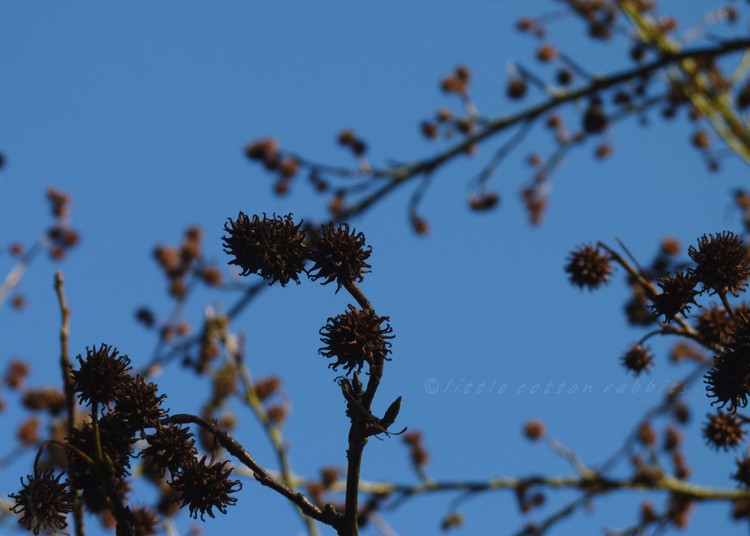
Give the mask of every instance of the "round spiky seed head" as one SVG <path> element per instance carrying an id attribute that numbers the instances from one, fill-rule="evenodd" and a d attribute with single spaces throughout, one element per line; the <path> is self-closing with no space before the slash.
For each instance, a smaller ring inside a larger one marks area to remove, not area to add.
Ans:
<path id="1" fill-rule="evenodd" d="M 730 413 L 739 407 L 745 407 L 747 403 L 747 398 L 750 393 L 750 347 L 746 345 L 739 345 L 737 349 L 728 346 L 724 351 L 714 357 L 714 365 L 705 376 L 709 397 L 716 398 L 710 405 L 719 404 L 720 409 L 727 405 Z"/>
<path id="2" fill-rule="evenodd" d="M 343 285 L 363 281 L 363 273 L 369 273 L 370 265 L 365 262 L 371 256 L 371 247 L 365 245 L 365 237 L 363 233 L 357 233 L 353 228 L 351 232 L 348 223 L 341 223 L 336 227 L 332 222 L 322 227 L 309 257 L 315 263 L 309 274 L 311 280 L 326 279 L 323 284 L 337 281 L 337 293 Z"/>
<path id="3" fill-rule="evenodd" d="M 632 345 L 621 359 L 623 366 L 630 371 L 633 371 L 637 377 L 644 371 L 649 372 L 649 369 L 652 365 L 653 356 L 649 354 L 650 347 L 646 346 L 642 346 L 639 344 Z"/>
<path id="4" fill-rule="evenodd" d="M 349 311 L 334 318 L 329 318 L 327 324 L 320 330 L 321 340 L 326 346 L 320 349 L 318 353 L 329 358 L 337 358 L 336 362 L 328 365 L 336 371 L 339 366 L 343 366 L 347 374 L 356 368 L 358 373 L 366 361 L 370 367 L 381 366 L 385 360 L 390 360 L 387 356 L 390 351 L 391 344 L 387 339 L 393 338 L 392 329 L 387 323 L 385 329 L 380 325 L 388 321 L 390 317 L 378 317 L 371 308 L 364 312 L 349 304 Z"/>
<path id="5" fill-rule="evenodd" d="M 179 507 L 189 506 L 190 515 L 197 519 L 199 512 L 202 521 L 206 513 L 213 518 L 213 508 L 217 509 L 222 513 L 226 514 L 226 507 L 236 503 L 237 499 L 228 495 L 239 491 L 242 487 L 241 481 L 228 479 L 233 469 L 225 470 L 224 468 L 228 461 L 206 465 L 206 455 L 200 461 L 194 460 L 185 466 L 173 479 L 169 484 L 173 489 L 180 492 L 176 500 L 182 503 Z"/>
<path id="6" fill-rule="evenodd" d="M 167 395 L 157 395 L 157 387 L 154 383 L 148 382 L 140 375 L 126 384 L 115 396 L 116 406 L 115 415 L 133 431 L 141 431 L 145 428 L 153 427 L 158 420 L 166 416 L 167 411 L 160 406 Z"/>
<path id="7" fill-rule="evenodd" d="M 80 393 L 79 398 L 82 403 L 104 405 L 116 399 L 118 392 L 131 382 L 131 378 L 127 373 L 130 369 L 130 359 L 126 356 L 118 356 L 118 351 L 111 346 L 102 344 L 97 351 L 95 344 L 90 350 L 87 346 L 87 355 L 84 360 L 79 354 L 77 358 L 80 364 L 79 370 L 72 371 L 71 375 L 74 382 L 74 392 Z"/>
<path id="8" fill-rule="evenodd" d="M 264 215 L 262 220 L 255 214 L 251 220 L 241 211 L 236 221 L 230 220 L 224 227 L 229 235 L 223 237 L 225 252 L 235 257 L 228 263 L 238 265 L 242 270 L 241 275 L 245 276 L 255 272 L 265 279 L 270 279 L 272 284 L 277 281 L 284 287 L 291 279 L 299 283 L 299 273 L 303 271 L 308 249 L 304 244 L 305 233 L 300 230 L 302 223 L 295 225 L 290 215 L 285 217 L 275 216 L 269 219 Z"/>
<path id="9" fill-rule="evenodd" d="M 165 426 L 157 426 L 154 433 L 146 436 L 149 446 L 141 453 L 151 464 L 156 466 L 160 476 L 164 476 L 165 470 L 169 470 L 172 475 L 176 474 L 183 467 L 194 461 L 197 450 L 194 446 L 193 434 L 187 429 L 171 423 Z"/>
<path id="10" fill-rule="evenodd" d="M 582 289 L 586 286 L 590 290 L 596 289 L 601 285 L 607 283 L 612 272 L 609 256 L 599 251 L 599 248 L 589 244 L 580 247 L 578 250 L 571 252 L 565 271 L 570 274 L 569 279 L 572 284 L 577 286 Z"/>
<path id="11" fill-rule="evenodd" d="M 681 272 L 677 272 L 674 277 L 670 274 L 665 278 L 660 279 L 656 284 L 662 289 L 662 293 L 651 297 L 652 305 L 650 306 L 653 311 L 655 317 L 664 316 L 664 321 L 668 323 L 672 321 L 677 314 L 681 314 L 687 318 L 686 312 L 690 312 L 690 304 L 697 304 L 694 297 L 700 293 L 695 290 L 696 281 Z"/>
<path id="12" fill-rule="evenodd" d="M 732 478 L 738 482 L 740 486 L 746 488 L 750 488 L 750 455 L 746 452 L 741 459 L 736 459 L 737 471 L 736 473 L 732 475 Z"/>
<path id="13" fill-rule="evenodd" d="M 19 523 L 26 526 L 26 530 L 33 530 L 34 534 L 38 535 L 41 529 L 61 531 L 67 527 L 66 514 L 72 511 L 73 507 L 67 489 L 69 481 L 59 482 L 64 473 L 60 473 L 55 479 L 53 475 L 53 469 L 43 473 L 28 476 L 28 483 L 24 484 L 21 477 L 22 489 L 18 494 L 8 495 L 15 500 L 14 506 L 10 508 L 13 512 L 22 514 Z"/>
<path id="14" fill-rule="evenodd" d="M 690 271 L 690 275 L 697 281 L 703 283 L 704 289 L 708 289 L 710 294 L 720 293 L 725 294 L 730 292 L 735 296 L 746 288 L 746 280 L 750 274 L 750 262 L 748 258 L 748 252 L 739 237 L 728 231 L 719 234 L 704 236 L 699 240 L 699 244 L 697 249 L 691 246 L 688 251 L 689 256 L 697 263 L 696 267 Z"/>
<path id="15" fill-rule="evenodd" d="M 742 428 L 743 421 L 731 413 L 725 413 L 719 409 L 716 415 L 707 414 L 708 419 L 703 428 L 702 432 L 709 445 L 717 450 L 722 449 L 726 451 L 731 448 L 736 448 L 744 439 L 745 432 Z"/>
<path id="16" fill-rule="evenodd" d="M 727 314 L 725 309 L 714 303 L 704 310 L 698 319 L 696 329 L 701 337 L 701 341 L 706 345 L 716 344 L 717 345 L 722 345 L 728 340 L 732 333 L 733 329 L 733 325 L 731 320 Z"/>

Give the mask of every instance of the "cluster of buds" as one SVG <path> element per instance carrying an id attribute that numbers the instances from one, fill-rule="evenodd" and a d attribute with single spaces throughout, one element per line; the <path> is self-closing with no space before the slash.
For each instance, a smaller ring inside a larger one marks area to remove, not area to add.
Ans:
<path id="1" fill-rule="evenodd" d="M 429 453 L 423 445 L 423 436 L 421 432 L 417 431 L 413 431 L 403 434 L 402 440 L 410 449 L 410 458 L 415 467 L 420 470 L 429 463 L 430 457 Z"/>
<path id="2" fill-rule="evenodd" d="M 215 266 L 205 266 L 202 262 L 203 258 L 201 244 L 203 233 L 199 227 L 191 226 L 186 229 L 182 244 L 178 246 L 159 245 L 154 248 L 153 254 L 155 259 L 161 268 L 169 283 L 169 292 L 175 299 L 182 300 L 186 297 L 188 289 L 188 277 L 195 276 L 209 286 L 217 286 L 222 284 L 222 274 Z"/>
<path id="3" fill-rule="evenodd" d="M 297 175 L 299 168 L 299 163 L 298 159 L 291 155 L 286 155 L 282 154 L 277 141 L 272 138 L 262 138 L 246 145 L 245 150 L 246 156 L 251 160 L 260 161 L 268 171 L 277 173 L 277 180 L 275 184 L 274 189 L 277 194 L 282 195 L 288 192 L 290 181 Z"/>
<path id="4" fill-rule="evenodd" d="M 51 186 L 47 190 L 47 197 L 51 207 L 51 211 L 55 221 L 48 231 L 47 236 L 51 243 L 49 251 L 50 256 L 56 260 L 62 260 L 66 255 L 67 251 L 71 249 L 77 245 L 79 241 L 79 233 L 69 225 L 71 199 L 69 194 L 58 190 Z"/>

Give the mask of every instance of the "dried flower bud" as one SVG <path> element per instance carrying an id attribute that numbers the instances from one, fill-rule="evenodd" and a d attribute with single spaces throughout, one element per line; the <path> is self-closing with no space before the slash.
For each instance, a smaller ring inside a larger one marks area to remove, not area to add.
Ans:
<path id="1" fill-rule="evenodd" d="M 455 69 L 455 74 L 458 79 L 465 83 L 467 83 L 470 81 L 471 75 L 470 71 L 468 67 L 464 65 L 458 65 Z"/>
<path id="2" fill-rule="evenodd" d="M 429 139 L 433 139 L 437 138 L 439 132 L 438 125 L 432 122 L 425 121 L 421 125 L 421 131 L 424 136 Z"/>
<path id="3" fill-rule="evenodd" d="M 135 314 L 137 320 L 149 328 L 153 327 L 155 323 L 155 317 L 152 311 L 147 308 L 143 307 L 137 310 Z"/>
<path id="4" fill-rule="evenodd" d="M 523 430 L 524 435 L 531 441 L 536 441 L 542 439 L 546 434 L 546 430 L 543 422 L 536 419 L 527 421 L 524 425 Z"/>
<path id="5" fill-rule="evenodd" d="M 337 281 L 337 293 L 343 285 L 363 281 L 363 273 L 369 273 L 370 265 L 365 262 L 371 256 L 371 247 L 366 247 L 364 234 L 353 229 L 350 234 L 348 223 L 340 223 L 337 228 L 332 222 L 321 228 L 314 246 L 308 257 L 315 263 L 309 274 L 310 278 L 315 281 L 321 278 L 326 279 L 323 284 Z"/>
<path id="6" fill-rule="evenodd" d="M 386 339 L 393 339 L 392 328 L 388 324 L 382 329 L 381 324 L 388 321 L 390 317 L 378 317 L 372 309 L 362 311 L 349 304 L 349 311 L 334 318 L 329 318 L 327 324 L 320 330 L 321 340 L 326 346 L 320 349 L 318 353 L 329 358 L 334 357 L 337 361 L 328 365 L 335 370 L 343 365 L 347 374 L 356 368 L 357 372 L 361 371 L 363 365 L 366 361 L 370 367 L 382 366 L 384 360 L 390 360 L 387 356 L 390 351 L 391 343 Z"/>
<path id="7" fill-rule="evenodd" d="M 448 110 L 444 108 L 442 108 L 437 111 L 436 116 L 437 121 L 441 123 L 445 123 L 449 121 L 453 118 L 453 114 Z"/>
<path id="8" fill-rule="evenodd" d="M 705 150 L 709 148 L 710 144 L 710 140 L 708 132 L 704 130 L 697 130 L 692 136 L 691 140 L 693 145 L 697 148 L 701 150 Z"/>
<path id="9" fill-rule="evenodd" d="M 461 79 L 454 75 L 446 75 L 441 81 L 441 89 L 446 93 L 466 94 L 467 88 L 466 82 L 462 81 Z"/>
<path id="10" fill-rule="evenodd" d="M 441 523 L 441 530 L 447 531 L 453 528 L 460 527 L 464 525 L 464 519 L 463 515 L 457 512 L 452 512 L 444 517 Z"/>
<path id="11" fill-rule="evenodd" d="M 593 99 L 592 100 L 583 117 L 583 128 L 585 132 L 591 134 L 600 133 L 604 131 L 608 125 L 609 121 L 604 112 L 601 102 Z"/>
<path id="12" fill-rule="evenodd" d="M 47 190 L 47 197 L 51 205 L 53 215 L 57 218 L 64 218 L 69 214 L 70 200 L 69 194 L 58 190 L 51 186 Z"/>
<path id="13" fill-rule="evenodd" d="M 599 248 L 589 244 L 590 245 L 581 246 L 577 251 L 571 252 L 565 271 L 570 274 L 569 279 L 572 284 L 577 286 L 582 289 L 586 286 L 590 290 L 596 289 L 601 285 L 607 283 L 612 272 L 612 269 L 609 263 L 610 259 L 608 255 L 599 252 Z"/>
<path id="14" fill-rule="evenodd" d="M 469 207 L 475 211 L 486 211 L 494 208 L 498 206 L 500 199 L 497 194 L 490 192 L 484 192 L 480 194 L 472 196 L 469 201 Z"/>
<path id="15" fill-rule="evenodd" d="M 573 81 L 574 77 L 572 72 L 568 69 L 561 69 L 557 71 L 556 77 L 557 83 L 562 86 L 566 86 L 570 85 Z"/>
<path id="16" fill-rule="evenodd" d="M 527 90 L 527 86 L 525 78 L 519 76 L 514 77 L 508 82 L 506 91 L 509 98 L 514 99 L 520 99 L 525 95 Z"/>
<path id="17" fill-rule="evenodd" d="M 333 467 L 326 467 L 321 470 L 321 480 L 323 484 L 326 489 L 330 489 L 338 480 L 340 476 L 339 468 Z"/>
<path id="18" fill-rule="evenodd" d="M 236 222 L 230 219 L 225 228 L 229 235 L 223 236 L 225 251 L 235 258 L 228 263 L 238 265 L 242 270 L 241 275 L 245 276 L 252 273 L 257 273 L 265 279 L 271 279 L 271 285 L 278 280 L 283 287 L 292 279 L 299 283 L 298 274 L 303 271 L 306 258 L 306 247 L 304 243 L 304 232 L 300 231 L 301 224 L 294 225 L 290 215 L 283 218 L 279 215 L 269 219 L 264 215 L 263 221 L 254 215 L 252 220 L 240 211 Z"/>
<path id="19" fill-rule="evenodd" d="M 557 51 L 552 45 L 548 44 L 541 44 L 537 49 L 536 54 L 539 61 L 543 62 L 547 62 L 557 57 L 558 55 Z"/>

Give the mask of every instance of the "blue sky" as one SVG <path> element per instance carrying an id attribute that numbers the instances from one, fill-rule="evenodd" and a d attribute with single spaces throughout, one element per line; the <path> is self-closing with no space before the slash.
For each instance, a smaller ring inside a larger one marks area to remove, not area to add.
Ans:
<path id="1" fill-rule="evenodd" d="M 351 157 L 334 143 L 342 127 L 353 127 L 368 143 L 373 164 L 429 156 L 447 144 L 423 139 L 418 126 L 441 106 L 460 111 L 460 102 L 439 92 L 438 80 L 461 62 L 472 68 L 472 97 L 484 117 L 510 113 L 520 106 L 504 97 L 508 60 L 516 60 L 550 80 L 554 71 L 534 61 L 535 40 L 513 29 L 518 17 L 560 9 L 557 2 L 496 0 L 483 2 L 381 2 L 376 5 L 290 2 L 198 4 L 3 3 L 0 7 L 0 149 L 7 161 L 0 177 L 1 274 L 14 266 L 6 247 L 15 240 L 30 246 L 52 223 L 43 193 L 50 184 L 73 195 L 72 219 L 82 242 L 61 264 L 40 256 L 18 287 L 29 303 L 23 312 L 0 308 L 1 360 L 23 357 L 32 365 L 31 386 L 57 383 L 59 311 L 52 288 L 54 270 L 62 269 L 72 313 L 71 352 L 76 355 L 95 343 L 113 344 L 137 366 L 147 363 L 157 340 L 134 321 L 134 310 L 146 304 L 164 318 L 172 310 L 165 283 L 151 254 L 155 244 L 177 244 L 190 223 L 203 227 L 205 256 L 226 269 L 221 240 L 224 222 L 238 214 L 293 213 L 296 219 L 326 220 L 326 201 L 299 178 L 286 198 L 273 196 L 270 177 L 242 155 L 245 143 L 270 134 L 285 148 L 326 163 L 353 165 Z M 661 399 L 644 388 L 652 378 L 659 387 L 683 377 L 690 369 L 666 362 L 670 341 L 655 341 L 656 365 L 638 392 L 617 359 L 644 332 L 627 327 L 621 309 L 629 296 L 621 269 L 607 288 L 591 294 L 568 286 L 563 268 L 568 252 L 584 242 L 620 238 L 640 262 L 649 263 L 664 236 L 674 236 L 687 248 L 705 233 L 741 230 L 739 217 L 728 210 L 731 190 L 747 185 L 748 167 L 736 158 L 724 159 L 720 173 L 709 173 L 700 154 L 689 145 L 693 127 L 683 115 L 666 123 L 655 110 L 646 129 L 631 117 L 606 134 L 615 151 L 606 162 L 595 161 L 590 140 L 571 153 L 553 176 L 550 205 L 541 228 L 529 226 L 518 192 L 532 172 L 524 160 L 529 151 L 551 154 L 552 135 L 539 124 L 488 183 L 502 198 L 500 209 L 483 215 L 468 211 L 466 185 L 505 138 L 488 141 L 474 158 L 460 158 L 439 170 L 419 209 L 432 228 L 426 238 L 412 234 L 405 213 L 412 187 L 406 186 L 352 223 L 373 248 L 371 272 L 360 285 L 380 315 L 389 315 L 397 339 L 373 408 L 382 413 L 396 396 L 404 396 L 398 424 L 423 431 L 432 460 L 426 470 L 437 480 L 573 473 L 567 463 L 542 445 L 531 445 L 521 437 L 521 424 L 531 417 L 543 419 L 552 435 L 592 465 L 614 452 L 645 411 Z M 280 374 L 293 409 L 285 427 L 295 472 L 314 478 L 323 465 L 345 466 L 347 424 L 342 398 L 319 348 L 318 329 L 350 303 L 346 293 L 305 281 L 300 285 L 268 288 L 232 327 L 247 336 L 247 361 L 256 377 Z M 205 533 L 297 534 L 303 527 L 283 498 L 247 480 L 234 509 L 204 526 Z M 709 407 L 702 385 L 687 389 L 695 414 L 684 431 L 694 482 L 731 487 L 735 453 L 713 453 L 702 442 L 699 428 Z M 592 43 L 577 20 L 550 25 L 549 40 L 592 72 L 606 72 L 629 66 L 623 41 Z M 461 504 L 466 534 L 513 533 L 524 525 L 511 492 L 486 493 Z M 623 529 L 636 520 L 641 494 L 629 493 L 596 500 L 593 514 L 578 514 L 552 534 L 599 531 L 604 525 Z M 397 534 L 435 533 L 455 494 L 437 494 L 413 500 L 383 517 Z M 364 455 L 362 479 L 417 483 L 401 440 L 370 441 Z M 198 412 L 210 384 L 172 364 L 157 381 L 173 413 Z M 727 504 L 698 507 L 686 534 L 745 533 L 745 524 L 730 524 Z M 259 461 L 274 470 L 274 456 L 252 413 L 237 404 L 238 438 Z M 716 4 L 709 1 L 681 2 L 660 2 L 663 13 L 678 13 L 684 29 Z M 191 298 L 184 315 L 196 329 L 206 304 L 232 304 L 230 295 L 200 291 Z M 0 491 L 15 492 L 19 476 L 31 473 L 32 453 L 2 471 Z M 548 383 L 592 384 L 591 394 L 542 393 Z M 573 495 L 553 492 L 530 519 L 543 519 Z M 452 392 L 450 386 L 508 384 L 506 393 Z M 0 415 L 9 431 L 15 429 L 19 416 L 8 410 Z M 565 116 L 575 128 L 581 111 L 568 106 Z M 194 522 L 182 514 L 176 524 L 183 535 Z M 520 107 L 541 101 L 543 95 L 532 90 Z M 16 446 L 11 434 L 0 440 L 3 453 Z M 604 391 L 609 384 L 628 387 L 623 395 Z M 537 393 L 516 392 L 523 385 L 542 385 Z M 432 395 L 425 387 L 433 379 L 440 388 Z M 12 409 L 15 396 L 3 394 Z"/>

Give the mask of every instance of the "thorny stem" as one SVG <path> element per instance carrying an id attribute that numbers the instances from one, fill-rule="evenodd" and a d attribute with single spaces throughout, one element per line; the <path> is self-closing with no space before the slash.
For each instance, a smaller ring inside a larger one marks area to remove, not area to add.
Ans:
<path id="1" fill-rule="evenodd" d="M 75 384 L 71 374 L 72 368 L 69 356 L 69 347 L 68 342 L 70 327 L 70 310 L 64 292 L 64 277 L 59 269 L 55 274 L 54 285 L 61 311 L 61 319 L 60 340 L 61 348 L 60 365 L 63 378 L 64 391 L 66 400 L 67 420 L 67 427 L 68 437 L 72 437 L 74 427 L 76 402 L 74 390 Z M 70 495 L 73 505 L 74 528 L 76 536 L 85 536 L 85 532 L 82 501 L 76 500 L 77 490 L 71 485 Z"/>

